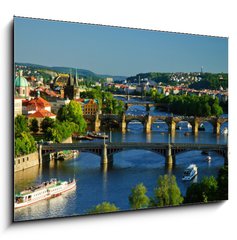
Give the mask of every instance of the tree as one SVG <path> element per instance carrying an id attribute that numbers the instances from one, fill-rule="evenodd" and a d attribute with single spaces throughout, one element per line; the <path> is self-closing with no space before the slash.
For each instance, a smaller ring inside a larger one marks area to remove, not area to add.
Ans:
<path id="1" fill-rule="evenodd" d="M 25 116 L 21 115 L 17 115 L 14 121 L 15 133 L 15 137 L 20 137 L 22 132 L 29 132 L 28 123 L 27 118 Z"/>
<path id="2" fill-rule="evenodd" d="M 210 177 L 204 177 L 200 183 L 193 183 L 187 190 L 185 200 L 186 203 L 196 203 L 213 201 L 217 200 L 218 197 L 217 196 L 218 185 L 216 179 L 212 176 Z"/>
<path id="3" fill-rule="evenodd" d="M 78 125 L 78 131 L 79 133 L 83 133 L 86 129 L 86 122 L 84 118 L 83 119 L 83 115 L 80 103 L 77 102 L 73 100 L 71 100 L 70 103 L 62 107 L 58 112 L 57 119 L 62 122 L 65 121 L 72 122 Z"/>
<path id="4" fill-rule="evenodd" d="M 228 166 L 223 166 L 225 167 L 222 167 L 219 171 L 217 179 L 218 187 L 218 200 L 227 200 L 228 198 Z"/>
<path id="5" fill-rule="evenodd" d="M 214 103 L 211 108 L 212 114 L 213 115 L 214 115 L 218 117 L 223 114 L 223 112 L 222 108 L 218 103 Z"/>
<path id="6" fill-rule="evenodd" d="M 45 136 L 46 140 L 56 142 L 63 142 L 61 141 L 71 136 L 73 132 L 78 132 L 79 126 L 76 124 L 75 123 L 66 121 L 62 122 L 56 121 L 52 127 L 48 127 L 45 133 Z"/>
<path id="7" fill-rule="evenodd" d="M 15 156 L 19 156 L 28 154 L 33 152 L 37 150 L 36 145 L 34 139 L 29 132 L 22 132 L 19 137 L 15 138 Z"/>
<path id="8" fill-rule="evenodd" d="M 112 204 L 108 202 L 102 202 L 102 203 L 97 205 L 97 206 L 94 207 L 89 210 L 88 209 L 88 214 L 94 214 L 103 213 L 114 212 L 119 211 L 119 208 L 114 205 L 116 204 Z"/>
<path id="9" fill-rule="evenodd" d="M 132 190 L 131 194 L 129 196 L 129 201 L 131 208 L 135 209 L 139 209 L 148 207 L 149 203 L 149 199 L 146 195 L 147 190 L 143 183 L 141 183 L 132 188 Z"/>
<path id="10" fill-rule="evenodd" d="M 55 120 L 51 118 L 47 117 L 45 117 L 41 123 L 41 126 L 40 126 L 42 130 L 42 132 L 46 133 L 46 132 L 48 128 L 52 128 L 54 126 L 55 122 Z"/>
<path id="11" fill-rule="evenodd" d="M 34 117 L 31 121 L 30 128 L 31 131 L 35 133 L 37 133 L 39 130 L 39 126 L 38 122 Z"/>
<path id="12" fill-rule="evenodd" d="M 183 200 L 181 193 L 176 181 L 176 177 L 173 175 L 163 175 L 165 176 L 160 176 L 157 183 L 158 186 L 154 189 L 154 195 L 155 195 L 153 199 L 151 199 L 151 205 L 154 206 L 162 207 L 165 206 L 174 206 L 182 204 Z"/>

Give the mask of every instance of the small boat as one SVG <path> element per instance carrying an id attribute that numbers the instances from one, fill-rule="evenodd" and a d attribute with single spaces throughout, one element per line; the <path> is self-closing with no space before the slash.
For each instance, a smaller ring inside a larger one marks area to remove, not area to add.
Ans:
<path id="1" fill-rule="evenodd" d="M 88 133 L 88 136 L 92 138 L 107 139 L 108 139 L 108 135 L 101 133 L 97 132 L 99 133 Z"/>
<path id="2" fill-rule="evenodd" d="M 192 126 L 189 122 L 187 125 L 187 126 L 189 129 L 193 127 Z"/>
<path id="3" fill-rule="evenodd" d="M 22 191 L 18 194 L 15 195 L 15 200 L 14 207 L 15 209 L 28 206 L 42 200 L 53 198 L 58 196 L 76 187 L 76 181 L 75 179 L 67 181 L 60 181 L 55 178 L 54 178 L 49 181 L 45 182 L 42 182 L 41 184 L 34 186 L 32 186 Z"/>
<path id="4" fill-rule="evenodd" d="M 196 165 L 194 164 L 190 164 L 185 170 L 183 174 L 182 180 L 184 181 L 188 181 L 193 179 L 198 173 L 198 169 Z"/>
<path id="5" fill-rule="evenodd" d="M 201 124 L 198 128 L 199 131 L 205 131 L 205 129 L 204 124 Z"/>
<path id="6" fill-rule="evenodd" d="M 212 159 L 210 155 L 209 155 L 204 159 L 209 162 L 212 160 Z"/>
<path id="7" fill-rule="evenodd" d="M 227 135 L 228 133 L 228 129 L 229 128 L 225 127 L 222 132 L 222 134 Z"/>
<path id="8" fill-rule="evenodd" d="M 89 141 L 93 140 L 93 138 L 87 135 L 83 135 L 83 136 L 75 134 L 74 133 L 72 137 L 76 140 L 89 140 Z"/>

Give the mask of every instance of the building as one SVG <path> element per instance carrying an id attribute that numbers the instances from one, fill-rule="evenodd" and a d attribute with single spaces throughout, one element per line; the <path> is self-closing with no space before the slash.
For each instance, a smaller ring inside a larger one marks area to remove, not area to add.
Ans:
<path id="1" fill-rule="evenodd" d="M 109 84 L 113 83 L 113 78 L 111 77 L 106 77 L 105 80 L 106 83 Z"/>
<path id="2" fill-rule="evenodd" d="M 18 115 L 22 115 L 22 99 L 17 97 L 15 97 L 14 100 L 14 117 L 16 117 Z"/>
<path id="3" fill-rule="evenodd" d="M 38 97 L 35 98 L 30 100 L 23 100 L 22 103 L 23 107 L 22 108 L 22 113 L 25 115 L 29 115 L 34 113 L 40 110 L 45 110 L 49 112 L 51 112 L 51 104 L 47 101 L 41 97 L 39 95 L 39 91 L 38 93 Z"/>
<path id="4" fill-rule="evenodd" d="M 30 89 L 28 81 L 23 76 L 23 70 L 19 70 L 18 76 L 16 77 L 14 82 L 15 92 L 17 93 L 18 97 L 22 98 L 26 98 L 25 99 L 29 97 Z"/>
<path id="5" fill-rule="evenodd" d="M 32 114 L 28 115 L 28 119 L 30 120 L 35 118 L 38 121 L 39 127 L 41 123 L 45 117 L 48 117 L 55 120 L 56 119 L 56 115 L 44 109 L 41 109 L 37 111 Z"/>
<path id="6" fill-rule="evenodd" d="M 68 98 L 71 100 L 79 99 L 80 97 L 80 90 L 78 82 L 77 75 L 73 78 L 71 74 L 70 74 L 68 78 L 66 86 L 64 88 L 64 97 L 65 99 Z"/>
<path id="7" fill-rule="evenodd" d="M 51 107 L 51 111 L 56 114 L 57 114 L 58 110 L 62 107 L 70 103 L 70 100 L 68 99 L 58 99 L 55 101 L 50 101 Z"/>
<path id="8" fill-rule="evenodd" d="M 99 103 L 97 99 L 81 99 L 83 98 L 76 100 L 81 104 L 82 112 L 83 110 L 83 115 L 94 115 L 99 112 Z"/>

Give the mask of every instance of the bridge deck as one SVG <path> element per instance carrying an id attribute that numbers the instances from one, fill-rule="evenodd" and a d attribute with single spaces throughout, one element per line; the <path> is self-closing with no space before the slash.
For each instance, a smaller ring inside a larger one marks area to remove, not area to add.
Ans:
<path id="1" fill-rule="evenodd" d="M 102 149 L 104 145 L 104 143 L 102 142 L 86 143 L 81 142 L 83 143 L 54 143 L 46 145 L 42 145 L 42 150 L 64 150 L 85 149 Z M 118 142 L 119 143 L 114 142 L 112 143 L 106 143 L 107 149 L 117 148 L 130 149 L 155 149 L 153 148 L 160 149 L 167 149 L 169 145 L 168 143 L 156 143 L 134 142 L 128 142 L 124 143 Z M 171 143 L 170 146 L 173 149 L 177 149 L 198 150 L 226 150 L 228 145 L 224 144 L 213 144 L 181 143 Z"/>

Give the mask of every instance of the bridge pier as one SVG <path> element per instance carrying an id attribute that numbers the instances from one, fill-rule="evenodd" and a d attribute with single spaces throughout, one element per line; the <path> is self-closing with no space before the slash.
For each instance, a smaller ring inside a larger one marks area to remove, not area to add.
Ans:
<path id="1" fill-rule="evenodd" d="M 146 111 L 149 112 L 150 111 L 150 107 L 148 103 L 146 105 Z"/>
<path id="2" fill-rule="evenodd" d="M 145 127 L 144 125 L 145 129 L 146 134 L 147 133 L 150 133 L 151 131 L 151 126 L 152 124 L 151 117 L 148 113 L 145 123 Z"/>
<path id="3" fill-rule="evenodd" d="M 121 127 L 122 133 L 126 133 L 127 124 L 126 123 L 126 119 L 125 121 L 126 117 L 124 113 L 123 112 L 122 118 Z"/>
<path id="4" fill-rule="evenodd" d="M 176 123 L 173 118 L 174 117 L 170 117 L 166 120 L 168 121 L 164 121 L 167 123 L 169 129 L 168 130 L 171 135 L 175 135 L 176 129 Z"/>
<path id="5" fill-rule="evenodd" d="M 192 125 L 192 131 L 194 135 L 198 135 L 198 131 L 199 125 L 200 122 L 196 119 L 195 119 Z"/>
<path id="6" fill-rule="evenodd" d="M 220 134 L 220 129 L 221 125 L 219 121 L 218 123 L 218 120 L 217 120 L 214 125 L 213 132 L 218 135 Z"/>
<path id="7" fill-rule="evenodd" d="M 125 103 L 124 107 L 126 112 L 128 109 L 128 103 Z"/>
<path id="8" fill-rule="evenodd" d="M 106 168 L 111 167 L 113 164 L 113 155 L 109 155 L 108 157 L 107 148 L 107 144 L 104 144 L 103 146 L 101 160 L 101 166 L 103 169 Z"/>
<path id="9" fill-rule="evenodd" d="M 168 148 L 166 152 L 166 164 L 165 164 L 167 168 L 171 170 L 173 167 L 175 163 L 175 155 L 172 155 L 172 151 L 171 146 L 169 143 Z"/>

